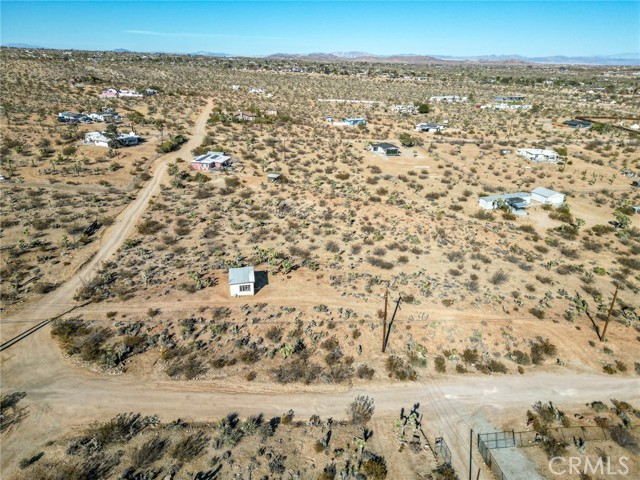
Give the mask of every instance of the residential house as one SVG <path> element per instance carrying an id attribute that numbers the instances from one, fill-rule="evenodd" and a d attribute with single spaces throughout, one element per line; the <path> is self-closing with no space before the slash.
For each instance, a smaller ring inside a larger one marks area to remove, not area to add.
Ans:
<path id="1" fill-rule="evenodd" d="M 565 199 L 565 195 L 559 192 L 554 191 L 543 187 L 538 187 L 533 189 L 531 195 L 531 200 L 543 204 L 548 204 L 556 206 L 559 206 L 563 204 Z"/>
<path id="2" fill-rule="evenodd" d="M 88 117 L 97 122 L 103 122 L 110 123 L 115 121 L 120 118 L 119 113 L 112 111 L 102 111 L 98 112 L 88 113 Z"/>
<path id="3" fill-rule="evenodd" d="M 254 113 L 250 112 L 244 112 L 240 111 L 242 112 L 238 112 L 235 116 L 236 119 L 240 121 L 255 121 L 257 117 L 258 116 Z"/>
<path id="4" fill-rule="evenodd" d="M 254 295 L 255 283 L 255 275 L 254 268 L 250 266 L 246 267 L 236 268 L 229 268 L 229 281 L 230 295 L 235 297 L 240 296 Z"/>
<path id="5" fill-rule="evenodd" d="M 264 94 L 265 92 L 266 91 L 262 88 L 258 88 L 252 87 L 248 89 L 248 93 L 253 94 Z"/>
<path id="6" fill-rule="evenodd" d="M 227 156 L 222 152 L 211 151 L 193 159 L 190 163 L 191 169 L 196 170 L 208 171 L 215 168 L 220 169 L 231 165 L 231 158 Z"/>
<path id="7" fill-rule="evenodd" d="M 416 125 L 416 131 L 427 132 L 442 132 L 446 128 L 445 125 L 430 123 L 420 123 Z"/>
<path id="8" fill-rule="evenodd" d="M 117 90 L 113 88 L 111 88 L 104 90 L 99 96 L 102 98 L 114 98 L 118 96 L 118 90 Z"/>
<path id="9" fill-rule="evenodd" d="M 513 153 L 514 152 L 510 149 L 500 149 L 499 153 L 502 155 L 508 155 Z"/>
<path id="10" fill-rule="evenodd" d="M 121 97 L 143 97 L 143 94 L 140 93 L 134 90 L 122 90 L 118 91 L 118 96 Z"/>
<path id="11" fill-rule="evenodd" d="M 346 118 L 343 120 L 346 125 L 355 126 L 366 125 L 367 121 L 365 118 Z"/>
<path id="12" fill-rule="evenodd" d="M 463 97 L 455 95 L 447 95 L 443 96 L 434 96 L 430 97 L 430 101 L 438 103 L 463 103 L 468 101 L 468 97 Z"/>
<path id="13" fill-rule="evenodd" d="M 408 105 L 394 105 L 390 107 L 390 109 L 399 113 L 411 114 L 415 114 L 419 111 L 418 110 L 416 106 Z"/>
<path id="14" fill-rule="evenodd" d="M 91 144 L 102 147 L 111 148 L 115 146 L 113 140 L 105 135 L 105 132 L 99 131 L 85 133 L 84 143 Z M 137 145 L 140 141 L 140 137 L 133 132 L 125 134 L 118 134 L 116 140 L 117 146 L 128 146 Z"/>
<path id="15" fill-rule="evenodd" d="M 370 146 L 371 151 L 378 153 L 382 153 L 387 156 L 396 156 L 400 155 L 399 149 L 400 148 L 392 144 L 382 142 L 384 143 L 372 143 Z"/>
<path id="16" fill-rule="evenodd" d="M 515 102 L 524 101 L 526 97 L 523 95 L 515 95 L 511 96 L 496 96 L 495 99 L 496 102 Z"/>
<path id="17" fill-rule="evenodd" d="M 516 151 L 517 155 L 522 157 L 530 161 L 542 163 L 557 163 L 562 157 L 556 152 L 552 150 L 537 149 L 523 148 Z"/>
<path id="18" fill-rule="evenodd" d="M 573 120 L 567 120 L 563 122 L 564 125 L 569 127 L 572 128 L 589 128 L 592 126 L 591 122 L 584 120 L 579 120 L 575 119 Z"/>
<path id="19" fill-rule="evenodd" d="M 92 123 L 92 120 L 87 115 L 71 112 L 60 112 L 57 117 L 59 122 L 70 123 L 74 124 L 85 123 Z"/>
<path id="20" fill-rule="evenodd" d="M 509 207 L 512 210 L 522 210 L 530 205 L 532 194 L 525 192 L 517 192 L 515 193 L 511 193 L 480 197 L 479 200 L 479 207 L 485 209 L 490 210 L 503 208 L 505 206 Z"/>

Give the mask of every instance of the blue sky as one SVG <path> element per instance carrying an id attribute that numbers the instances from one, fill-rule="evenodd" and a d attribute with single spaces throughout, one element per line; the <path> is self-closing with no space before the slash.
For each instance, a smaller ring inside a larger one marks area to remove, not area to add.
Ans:
<path id="1" fill-rule="evenodd" d="M 0 5 L 1 23 L 0 40 L 2 44 L 23 43 L 52 48 L 103 50 L 122 48 L 138 51 L 194 52 L 199 51 L 222 52 L 238 55 L 265 55 L 281 52 L 292 53 L 362 51 L 378 54 L 407 53 L 449 55 L 514 54 L 528 56 L 565 55 L 606 55 L 640 51 L 640 1 L 508 1 L 343 1 L 339 2 L 321 1 L 248 2 L 126 1 L 54 1 L 42 2 L 1 0 Z"/>

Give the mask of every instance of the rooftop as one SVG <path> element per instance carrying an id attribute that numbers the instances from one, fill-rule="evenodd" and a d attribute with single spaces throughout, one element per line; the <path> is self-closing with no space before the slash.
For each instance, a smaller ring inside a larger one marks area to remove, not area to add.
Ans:
<path id="1" fill-rule="evenodd" d="M 551 190 L 544 187 L 536 187 L 536 188 L 532 190 L 532 193 L 548 198 L 553 196 L 556 195 L 562 195 L 562 193 Z"/>
<path id="2" fill-rule="evenodd" d="M 399 149 L 399 147 L 395 145 L 388 143 L 384 142 L 382 143 L 372 143 L 372 146 L 375 147 L 379 147 L 386 150 L 389 149 Z"/>
<path id="3" fill-rule="evenodd" d="M 255 278 L 254 267 L 248 266 L 249 267 L 231 268 L 229 270 L 229 284 L 232 285 L 242 284 L 249 283 L 255 283 Z"/>

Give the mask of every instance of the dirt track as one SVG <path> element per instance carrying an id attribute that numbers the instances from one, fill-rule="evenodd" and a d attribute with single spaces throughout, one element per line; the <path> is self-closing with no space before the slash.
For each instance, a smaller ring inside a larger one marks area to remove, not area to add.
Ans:
<path id="1" fill-rule="evenodd" d="M 1 354 L 1 392 L 26 391 L 29 415 L 17 429 L 2 438 L 1 472 L 4 477 L 15 469 L 18 460 L 31 454 L 45 442 L 67 431 L 69 427 L 107 419 L 118 413 L 130 411 L 159 415 L 163 419 L 186 418 L 207 420 L 235 410 L 242 415 L 261 412 L 267 415 L 278 415 L 292 408 L 300 418 L 315 414 L 323 416 L 342 416 L 346 405 L 357 393 L 374 396 L 378 416 L 396 415 L 401 407 L 409 407 L 416 402 L 422 403 L 425 419 L 437 428 L 438 424 L 453 451 L 456 466 L 462 473 L 469 425 L 473 427 L 472 415 L 481 409 L 526 409 L 535 400 L 551 400 L 565 405 L 615 397 L 632 402 L 640 401 L 640 381 L 636 379 L 566 371 L 522 376 L 459 377 L 424 381 L 408 384 L 374 384 L 354 389 L 344 386 L 300 386 L 290 387 L 255 385 L 230 381 L 222 383 L 200 382 L 159 382 L 133 376 L 107 377 L 78 368 L 63 359 L 46 326 Z M 89 280 L 100 264 L 111 257 L 126 239 L 145 210 L 166 174 L 166 164 L 200 144 L 204 135 L 208 114 L 212 105 L 210 101 L 207 107 L 198 118 L 189 141 L 180 152 L 163 156 L 154 166 L 153 176 L 139 192 L 137 197 L 119 216 L 116 222 L 104 232 L 96 255 L 65 284 L 33 305 L 5 314 L 0 329 L 1 341 L 6 341 L 35 323 L 60 314 L 74 307 L 73 295 L 83 282 Z M 138 301 L 130 307 L 146 309 L 153 305 Z"/>

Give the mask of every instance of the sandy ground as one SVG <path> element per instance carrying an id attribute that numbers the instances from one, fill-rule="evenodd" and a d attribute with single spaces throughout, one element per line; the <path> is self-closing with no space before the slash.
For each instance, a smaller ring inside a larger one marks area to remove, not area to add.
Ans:
<path id="1" fill-rule="evenodd" d="M 229 379 L 219 382 L 193 382 L 161 381 L 134 375 L 107 377 L 77 367 L 63 359 L 50 334 L 48 326 L 1 353 L 1 386 L 3 393 L 25 391 L 29 415 L 16 429 L 2 438 L 2 476 L 9 475 L 16 467 L 17 462 L 45 442 L 75 426 L 109 418 L 120 412 L 136 412 L 159 415 L 163 418 L 216 419 L 232 410 L 244 415 L 255 413 L 276 414 L 292 409 L 299 415 L 343 416 L 346 405 L 359 393 L 373 396 L 376 403 L 376 418 L 389 419 L 399 413 L 399 408 L 414 402 L 420 403 L 427 423 L 444 436 L 453 452 L 455 468 L 462 473 L 466 471 L 469 427 L 473 427 L 473 415 L 485 408 L 504 410 L 526 408 L 537 400 L 577 403 L 598 399 L 607 391 L 632 403 L 640 401 L 640 381 L 636 378 L 607 376 L 568 369 L 561 372 L 542 372 L 527 376 L 447 377 L 429 378 L 410 384 L 381 382 L 359 387 L 324 385 L 303 386 L 255 385 Z M 160 158 L 156 164 L 153 178 L 142 188 L 137 197 L 119 216 L 117 221 L 104 233 L 97 253 L 65 284 L 33 305 L 4 314 L 0 331 L 3 343 L 34 323 L 63 313 L 74 307 L 73 295 L 83 281 L 88 280 L 102 262 L 110 258 L 129 235 L 165 177 L 166 165 L 181 155 L 175 153 Z M 198 118 L 189 142 L 181 151 L 189 151 L 201 143 L 212 102 Z M 152 305 L 139 299 L 126 307 L 147 309 L 151 306 L 168 309 L 177 304 L 175 299 Z M 276 294 L 269 302 L 288 304 L 291 300 L 283 289 L 280 299 Z M 115 309 L 112 304 L 86 307 L 103 312 Z M 371 305 L 366 309 L 375 311 L 379 307 Z M 241 304 L 241 300 L 231 299 L 226 301 Z"/>

